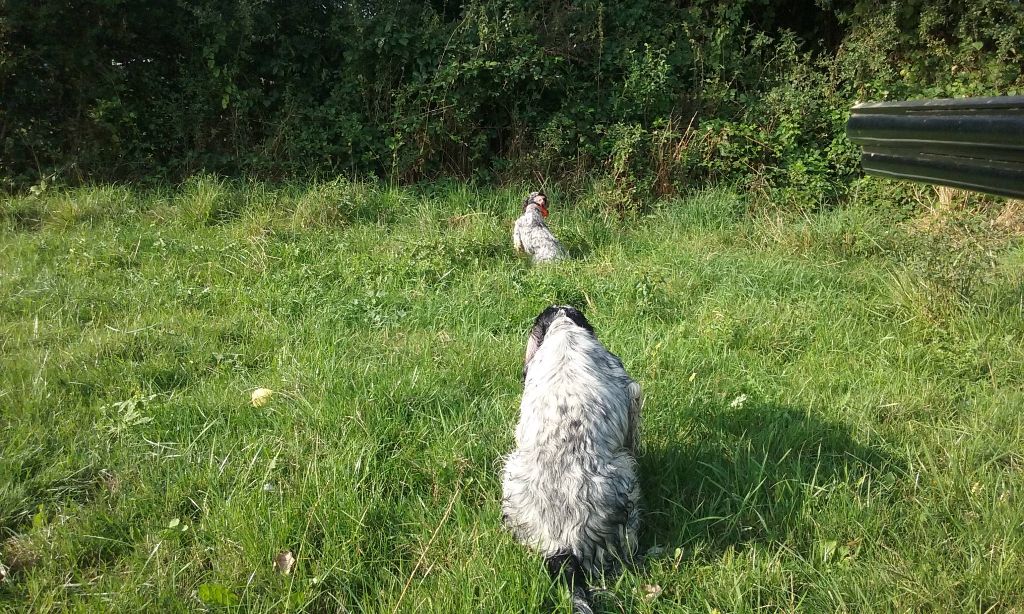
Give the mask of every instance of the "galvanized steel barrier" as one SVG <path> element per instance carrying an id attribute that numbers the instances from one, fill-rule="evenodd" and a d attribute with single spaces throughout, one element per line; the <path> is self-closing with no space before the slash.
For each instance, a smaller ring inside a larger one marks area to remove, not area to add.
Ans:
<path id="1" fill-rule="evenodd" d="M 949 186 L 1010 197 L 1024 197 L 1024 96 L 1010 96 L 867 103 L 854 105 L 847 123 L 847 137 L 863 148 L 861 161 L 863 169 L 869 174 Z"/>

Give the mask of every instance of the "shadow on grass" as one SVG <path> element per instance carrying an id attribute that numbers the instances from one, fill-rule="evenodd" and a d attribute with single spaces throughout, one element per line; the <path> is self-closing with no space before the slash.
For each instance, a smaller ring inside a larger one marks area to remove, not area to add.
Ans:
<path id="1" fill-rule="evenodd" d="M 45 213 L 41 206 L 23 201 L 14 200 L 0 208 L 0 229 L 6 226 L 11 230 L 18 232 L 32 232 L 42 230 Z"/>
<path id="2" fill-rule="evenodd" d="M 710 409 L 697 422 L 687 440 L 691 444 L 650 445 L 639 460 L 646 511 L 642 544 L 703 552 L 704 556 L 716 557 L 726 550 L 759 541 L 798 542 L 807 498 L 818 488 L 841 482 L 853 489 L 863 486 L 867 475 L 872 482 L 894 480 L 905 471 L 896 460 L 877 448 L 863 445 L 854 440 L 846 424 L 829 421 L 802 410 L 772 405 L 746 405 L 742 408 Z"/>

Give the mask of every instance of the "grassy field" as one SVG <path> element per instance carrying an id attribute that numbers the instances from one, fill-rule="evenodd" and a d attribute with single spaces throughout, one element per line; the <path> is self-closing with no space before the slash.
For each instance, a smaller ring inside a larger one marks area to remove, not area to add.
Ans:
<path id="1" fill-rule="evenodd" d="M 1024 243 L 1008 235 L 972 237 L 864 205 L 810 215 L 754 213 L 733 192 L 715 191 L 659 205 L 643 216 L 608 216 L 599 192 L 553 193 L 551 224 L 575 258 L 558 267 L 532 268 L 512 254 L 509 231 L 526 187 L 494 191 L 455 185 L 400 189 L 342 182 L 286 187 L 224 183 L 206 176 L 169 191 L 101 187 L 8 200 L 0 212 L 0 469 L 0 609 L 167 612 L 225 608 L 246 611 L 488 612 L 569 611 L 565 592 L 551 586 L 540 562 L 499 529 L 500 459 L 512 447 L 525 334 L 535 314 L 552 301 L 578 304 L 647 394 L 643 419 L 644 565 L 612 582 L 597 598 L 605 612 L 928 611 L 1021 612 L 1024 596 Z M 297 559 L 291 574 L 275 573 L 274 557 L 288 550 Z M 268 405 L 253 407 L 249 394 L 260 386 L 275 391 Z"/>

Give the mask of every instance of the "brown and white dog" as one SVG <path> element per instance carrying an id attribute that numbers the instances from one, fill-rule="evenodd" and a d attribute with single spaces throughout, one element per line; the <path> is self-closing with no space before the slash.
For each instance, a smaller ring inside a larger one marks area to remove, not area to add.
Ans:
<path id="1" fill-rule="evenodd" d="M 524 201 L 522 215 L 516 220 L 513 231 L 513 238 L 514 246 L 517 252 L 529 254 L 534 262 L 551 262 L 566 259 L 566 254 L 564 248 L 551 232 L 546 224 L 545 219 L 548 215 L 546 195 L 542 192 L 532 192 Z"/>

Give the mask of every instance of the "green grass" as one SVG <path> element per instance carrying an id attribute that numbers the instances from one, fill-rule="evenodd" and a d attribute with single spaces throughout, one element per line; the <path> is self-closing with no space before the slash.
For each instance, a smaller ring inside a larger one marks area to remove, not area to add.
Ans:
<path id="1" fill-rule="evenodd" d="M 509 230 L 526 187 L 493 191 L 449 184 L 405 190 L 342 182 L 286 187 L 226 183 L 207 177 L 166 192 L 100 187 L 8 200 L 0 217 L 0 555 L 12 572 L 0 585 L 0 609 L 173 612 L 225 606 L 246 611 L 490 612 L 569 611 L 565 592 L 551 586 L 539 561 L 499 529 L 500 457 L 512 448 L 525 334 L 534 316 L 550 302 L 583 306 L 602 339 L 646 390 L 641 467 L 645 498 L 643 548 L 662 552 L 609 585 L 598 601 L 607 612 L 898 611 L 1020 611 L 1024 606 L 1024 245 L 1007 240 L 985 249 L 994 259 L 969 296 L 950 295 L 919 273 L 915 233 L 862 205 L 806 216 L 753 215 L 732 192 L 714 191 L 657 206 L 651 214 L 624 220 L 606 213 L 600 193 L 554 193 L 551 221 L 575 259 L 558 267 L 531 268 L 512 253 Z M 285 549 L 298 558 L 292 575 L 276 574 L 271 560 Z M 261 385 L 276 391 L 268 406 L 254 408 L 248 396 Z"/>

